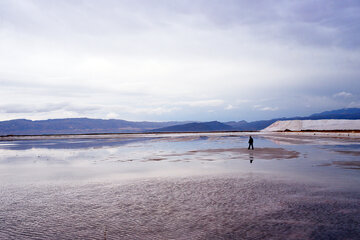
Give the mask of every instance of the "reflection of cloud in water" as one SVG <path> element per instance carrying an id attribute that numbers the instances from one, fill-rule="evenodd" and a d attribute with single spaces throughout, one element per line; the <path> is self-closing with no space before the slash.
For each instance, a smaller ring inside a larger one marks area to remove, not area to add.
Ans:
<path id="1" fill-rule="evenodd" d="M 360 152 L 358 151 L 348 151 L 342 150 L 338 150 L 334 152 L 336 152 L 342 154 L 350 155 L 355 156 L 360 156 Z"/>
<path id="2" fill-rule="evenodd" d="M 347 155 L 356 156 L 360 156 L 360 144 L 349 144 L 347 145 L 341 145 L 323 146 L 320 148 L 324 149 L 329 150 L 336 153 Z"/>
<path id="3" fill-rule="evenodd" d="M 332 164 L 338 166 L 345 168 L 354 169 L 359 169 L 360 171 L 360 161 L 333 161 Z"/>
<path id="4" fill-rule="evenodd" d="M 169 157 L 178 156 L 199 155 L 204 156 L 210 156 L 227 154 L 231 154 L 233 160 L 237 158 L 242 158 L 247 155 L 252 158 L 256 157 L 258 159 L 291 159 L 299 157 L 299 152 L 283 149 L 285 148 L 258 148 L 255 150 L 251 150 L 251 156 L 248 149 L 240 148 L 222 148 L 220 149 L 212 149 L 196 150 L 192 150 L 184 153 L 172 154 L 164 155 Z"/>
<path id="5" fill-rule="evenodd" d="M 148 137 L 136 135 L 132 136 L 128 135 L 116 138 L 98 138 L 53 139 L 6 141 L 0 142 L 0 164 L 43 163 L 48 165 L 55 164 L 79 165 L 94 164 L 101 166 L 113 164 L 130 163 L 135 167 L 144 163 L 154 163 L 145 166 L 156 168 L 162 164 L 176 168 L 176 165 L 168 165 L 168 163 L 187 163 L 186 166 L 197 167 L 196 164 L 204 164 L 208 167 L 219 168 L 241 164 L 239 160 L 248 165 L 256 160 L 292 159 L 305 159 L 309 162 L 312 161 L 314 166 L 328 163 L 348 168 L 349 163 L 332 163 L 332 161 L 346 161 L 351 162 L 356 161 L 355 157 L 360 156 L 360 144 L 354 144 L 354 139 L 345 140 L 336 138 L 304 136 L 290 136 L 271 134 L 255 135 L 255 150 L 247 150 L 248 135 L 224 135 L 200 133 L 202 134 L 174 134 L 168 135 L 164 134 L 152 135 Z M 258 161 L 250 169 L 270 168 L 265 161 Z M 299 162 L 297 161 L 287 161 L 288 163 L 278 163 L 280 167 Z M 272 143 L 285 144 L 281 147 Z M 331 145 L 318 145 L 325 142 Z M 247 169 L 243 165 L 238 169 Z M 339 155 L 338 159 L 330 158 Z M 224 161 L 227 165 L 222 165 Z"/>
<path id="6" fill-rule="evenodd" d="M 60 138 L 41 139 L 41 138 L 29 140 L 4 141 L 0 142 L 0 149 L 15 150 L 24 150 L 36 148 L 37 149 L 43 148 L 44 149 L 83 149 L 92 148 L 115 147 L 129 145 L 133 143 L 143 142 L 147 141 L 154 142 L 182 142 L 205 141 L 219 141 L 226 138 L 231 137 L 236 137 L 236 139 L 240 139 L 244 136 L 208 136 L 195 134 L 193 135 L 179 135 L 180 136 L 174 135 L 159 135 L 145 136 L 139 137 L 135 135 L 133 137 L 129 136 L 125 137 L 111 138 L 108 137 L 104 138 L 98 138 L 101 136 L 97 135 L 92 138 L 90 136 L 86 136 L 86 138 L 78 138 L 79 136 L 73 139 L 72 137 L 66 138 L 64 137 Z M 135 145 L 130 147 L 136 147 Z"/>
<path id="7" fill-rule="evenodd" d="M 323 167 L 336 166 L 341 167 L 347 169 L 351 169 L 360 170 L 360 161 L 333 161 L 329 163 L 325 163 L 317 165 L 318 166 Z"/>
<path id="8" fill-rule="evenodd" d="M 0 149 L 15 150 L 24 150 L 37 148 L 50 149 L 81 149 L 94 148 L 113 147 L 122 146 L 138 142 L 151 140 L 153 138 L 129 138 L 127 139 L 82 139 L 78 139 L 74 140 L 68 139 L 44 140 L 35 140 L 17 141 L 11 144 L 7 143 L 0 143 Z"/>

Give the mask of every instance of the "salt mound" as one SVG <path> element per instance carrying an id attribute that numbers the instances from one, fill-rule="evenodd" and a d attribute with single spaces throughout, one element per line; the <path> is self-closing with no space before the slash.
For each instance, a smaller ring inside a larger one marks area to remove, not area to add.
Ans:
<path id="1" fill-rule="evenodd" d="M 293 131 L 312 130 L 360 130 L 360 120 L 347 120 L 339 119 L 341 120 L 329 119 L 325 120 L 300 120 L 278 121 L 276 122 L 261 131 L 282 131 L 289 130 Z"/>

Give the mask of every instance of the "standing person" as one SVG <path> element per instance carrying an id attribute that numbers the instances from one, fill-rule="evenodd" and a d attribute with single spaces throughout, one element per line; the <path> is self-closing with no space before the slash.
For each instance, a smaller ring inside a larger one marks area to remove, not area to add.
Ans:
<path id="1" fill-rule="evenodd" d="M 250 135 L 249 139 L 248 144 L 249 142 L 248 150 L 249 150 L 251 146 L 252 150 L 254 150 L 253 141 L 254 141 L 252 137 Z"/>

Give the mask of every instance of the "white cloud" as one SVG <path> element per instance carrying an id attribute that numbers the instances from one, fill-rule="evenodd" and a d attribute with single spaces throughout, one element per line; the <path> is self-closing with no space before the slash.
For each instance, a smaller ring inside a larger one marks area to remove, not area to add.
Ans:
<path id="1" fill-rule="evenodd" d="M 82 105 L 77 104 L 73 104 L 62 102 L 64 103 L 59 103 L 37 104 L 14 104 L 0 105 L 0 112 L 5 113 L 15 113 L 19 114 L 36 113 L 48 113 L 56 111 L 64 110 L 65 111 L 77 113 L 85 113 L 93 111 L 99 110 L 100 106 Z"/>
<path id="2" fill-rule="evenodd" d="M 342 91 L 343 92 L 339 92 L 335 94 L 333 94 L 333 97 L 341 97 L 346 98 L 351 97 L 354 95 L 348 92 Z"/>
<path id="3" fill-rule="evenodd" d="M 350 102 L 347 106 L 349 108 L 360 108 L 360 101 L 352 101 L 354 102 Z"/>
<path id="4" fill-rule="evenodd" d="M 107 116 L 104 118 L 109 119 L 119 119 L 120 118 L 119 114 L 112 112 L 109 113 L 105 115 Z"/>
<path id="5" fill-rule="evenodd" d="M 272 107 L 260 105 L 254 105 L 253 108 L 257 110 L 264 111 L 276 111 L 280 109 L 277 107 Z"/>
<path id="6" fill-rule="evenodd" d="M 238 104 L 240 104 L 249 103 L 253 101 L 249 99 L 237 99 L 236 102 Z"/>
<path id="7" fill-rule="evenodd" d="M 262 107 L 264 108 L 260 108 L 260 110 L 265 111 L 276 111 L 280 108 L 276 107 Z"/>
<path id="8" fill-rule="evenodd" d="M 179 105 L 183 105 L 193 107 L 214 107 L 219 106 L 225 103 L 223 102 L 225 101 L 218 99 L 210 99 L 208 100 L 201 100 L 187 101 L 183 101 L 177 102 L 174 104 Z"/>
<path id="9" fill-rule="evenodd" d="M 233 105 L 229 104 L 225 107 L 225 110 L 231 110 L 235 108 Z"/>
<path id="10" fill-rule="evenodd" d="M 169 108 L 165 107 L 156 107 L 154 108 L 136 108 L 129 111 L 129 112 L 138 114 L 142 114 L 153 115 L 153 114 L 157 115 L 161 115 L 165 113 L 169 113 L 177 110 L 180 108 L 174 107 Z"/>

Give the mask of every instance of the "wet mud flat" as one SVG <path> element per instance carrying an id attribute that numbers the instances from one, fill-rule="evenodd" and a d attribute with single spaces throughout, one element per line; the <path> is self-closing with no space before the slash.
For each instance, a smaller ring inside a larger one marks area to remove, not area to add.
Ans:
<path id="1" fill-rule="evenodd" d="M 91 184 L 72 186 L 27 186 L 20 190 L 10 186 L 1 188 L 0 239 L 358 239 L 360 235 L 360 193 L 327 189 L 320 186 L 287 182 L 267 176 L 249 174 L 241 177 L 229 175 L 225 176 L 142 180 L 119 184 Z"/>

